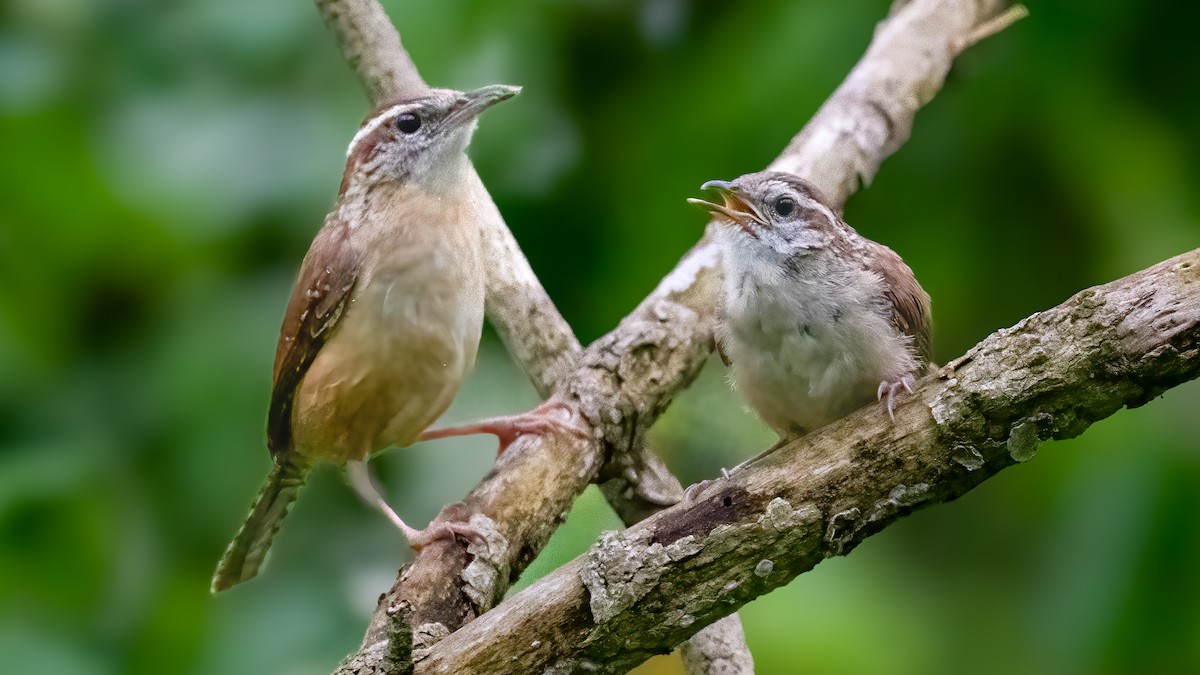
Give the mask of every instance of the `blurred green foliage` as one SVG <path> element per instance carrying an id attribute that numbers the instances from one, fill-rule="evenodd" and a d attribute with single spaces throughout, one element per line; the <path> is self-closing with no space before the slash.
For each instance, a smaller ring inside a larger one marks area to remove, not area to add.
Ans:
<path id="1" fill-rule="evenodd" d="M 0 663 L 11 673 L 324 673 L 357 644 L 375 600 L 407 553 L 386 521 L 359 504 L 331 470 L 317 473 L 285 526 L 264 577 L 217 598 L 208 594 L 209 573 L 268 467 L 264 423 L 274 339 L 296 267 L 337 190 L 345 145 L 366 109 L 360 89 L 310 3 L 287 0 L 11 0 L 0 9 L 0 544 Z M 586 343 L 614 326 L 698 237 L 705 217 L 682 202 L 704 181 L 759 169 L 774 157 L 861 55 L 885 1 L 731 3 L 695 0 L 494 2 L 447 0 L 387 5 L 427 81 L 463 89 L 497 81 L 525 85 L 523 95 L 485 115 L 471 153 L 550 294 Z M 1003 473 L 953 505 L 921 512 L 743 610 L 760 673 L 1103 673 L 1200 671 L 1200 535 L 1193 512 L 1200 483 L 1200 388 L 1194 383 L 1098 425 L 1076 441 L 1046 444 L 1035 461 Z M 1200 97 L 1195 4 L 1065 0 L 1033 5 L 1032 17 L 964 54 L 941 94 L 919 115 L 914 136 L 848 208 L 848 222 L 903 254 L 934 298 L 936 353 L 945 362 L 992 331 L 1095 285 L 1197 246 L 1200 236 Z M 711 476 L 773 440 L 727 388 L 718 362 L 679 400 L 657 429 L 656 446 L 687 481 Z M 440 442 L 384 455 L 377 467 L 399 511 L 418 523 L 463 494 L 490 466 L 491 439 Z M 529 385 L 489 335 L 478 368 L 448 418 L 518 411 L 536 401 Z M 591 489 L 529 576 L 550 570 L 618 522 Z"/>

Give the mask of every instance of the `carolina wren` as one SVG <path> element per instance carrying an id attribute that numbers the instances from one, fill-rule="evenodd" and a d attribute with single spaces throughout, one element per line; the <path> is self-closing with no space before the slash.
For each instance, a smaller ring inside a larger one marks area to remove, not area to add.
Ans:
<path id="1" fill-rule="evenodd" d="M 268 423 L 268 446 L 275 465 L 252 506 L 249 516 L 219 562 L 211 587 L 215 592 L 255 577 L 285 514 L 317 460 L 347 466 L 352 484 L 364 498 L 389 516 L 416 548 L 438 537 L 470 532 L 464 523 L 443 523 L 420 531 L 408 526 L 391 510 L 371 484 L 364 463 L 372 453 L 390 446 L 409 446 L 449 406 L 476 357 L 484 313 L 484 281 L 479 222 L 501 217 L 464 153 L 481 111 L 516 94 L 520 88 L 494 85 L 468 92 L 433 90 L 422 97 L 390 103 L 365 120 L 348 147 L 348 158 L 337 200 L 304 259 L 283 322 L 276 353 Z"/>
<path id="2" fill-rule="evenodd" d="M 863 237 L 831 211 L 813 184 L 781 171 L 747 174 L 732 182 L 708 181 L 701 189 L 715 189 L 723 199 L 722 205 L 692 198 L 688 200 L 715 214 L 724 275 L 718 344 L 731 367 L 736 388 L 782 438 L 798 436 L 840 418 L 875 398 L 882 401 L 890 417 L 902 389 L 911 393 L 914 380 L 931 362 L 930 299 L 901 258 L 888 247 Z"/>

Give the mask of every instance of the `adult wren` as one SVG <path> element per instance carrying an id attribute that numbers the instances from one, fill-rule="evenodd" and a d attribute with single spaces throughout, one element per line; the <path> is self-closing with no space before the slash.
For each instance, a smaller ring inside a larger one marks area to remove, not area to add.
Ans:
<path id="1" fill-rule="evenodd" d="M 385 512 L 415 548 L 441 537 L 472 533 L 466 523 L 438 523 L 420 531 L 409 526 L 394 513 L 372 485 L 364 464 L 371 454 L 390 446 L 409 446 L 449 406 L 476 357 L 484 314 L 484 270 L 481 256 L 480 223 L 501 217 L 464 153 L 481 111 L 516 94 L 520 88 L 494 85 L 468 92 L 432 90 L 419 97 L 389 103 L 367 118 L 349 145 L 347 162 L 337 200 L 304 259 L 285 314 L 276 353 L 268 420 L 268 445 L 274 465 L 245 522 L 220 561 L 211 585 L 215 592 L 255 577 L 283 518 L 311 468 L 318 460 L 346 466 L 352 484 L 368 502 Z"/>

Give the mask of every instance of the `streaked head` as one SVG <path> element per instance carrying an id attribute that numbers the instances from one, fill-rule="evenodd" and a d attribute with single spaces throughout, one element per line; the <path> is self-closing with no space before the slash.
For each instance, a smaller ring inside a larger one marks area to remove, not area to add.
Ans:
<path id="1" fill-rule="evenodd" d="M 383 105 L 365 120 L 347 148 L 347 164 L 342 189 L 355 173 L 396 180 L 432 178 L 457 155 L 461 155 L 469 143 L 480 113 L 489 107 L 518 93 L 521 88 L 505 85 L 491 85 L 467 92 L 437 88 L 417 98 L 396 101 Z"/>
<path id="2" fill-rule="evenodd" d="M 807 181 L 789 173 L 766 171 L 742 176 L 731 182 L 716 180 L 706 182 L 700 187 L 717 191 L 722 198 L 722 204 L 691 198 L 687 200 L 707 210 L 739 240 L 764 246 L 786 255 L 827 247 L 837 234 L 837 218 L 825 203 L 818 189 Z"/>

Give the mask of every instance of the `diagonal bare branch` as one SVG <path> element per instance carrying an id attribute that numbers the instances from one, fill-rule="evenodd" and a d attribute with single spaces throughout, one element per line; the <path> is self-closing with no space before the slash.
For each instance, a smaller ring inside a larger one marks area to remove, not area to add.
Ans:
<path id="1" fill-rule="evenodd" d="M 891 421 L 878 406 L 870 406 L 786 446 L 707 488 L 689 506 L 672 507 L 621 533 L 607 533 L 593 548 L 436 645 L 418 666 L 420 673 L 561 672 L 620 672 L 666 650 L 750 600 L 784 584 L 829 556 L 846 554 L 867 537 L 914 510 L 955 499 L 1004 468 L 1033 458 L 1041 440 L 1071 438 L 1124 407 L 1139 407 L 1174 386 L 1200 376 L 1200 248 L 1114 282 L 1080 292 L 1066 302 L 993 334 L 936 374 L 927 378 Z"/>
<path id="2" fill-rule="evenodd" d="M 1004 16 L 1004 2 L 985 0 L 974 2 L 959 0 L 913 0 L 896 2 L 889 17 L 878 25 L 867 52 L 837 89 L 769 168 L 798 175 L 812 181 L 839 210 L 860 184 L 869 185 L 883 160 L 898 150 L 909 137 L 917 111 L 937 95 L 955 59 L 982 27 L 995 26 L 997 16 Z"/>
<path id="3" fill-rule="evenodd" d="M 400 37 L 381 5 L 375 0 L 315 0 L 317 8 L 340 48 L 345 59 L 359 78 L 366 92 L 372 108 L 391 100 L 416 96 L 429 89 L 401 42 Z"/>

